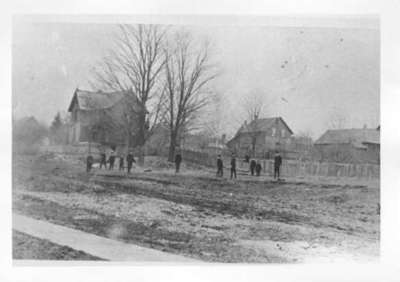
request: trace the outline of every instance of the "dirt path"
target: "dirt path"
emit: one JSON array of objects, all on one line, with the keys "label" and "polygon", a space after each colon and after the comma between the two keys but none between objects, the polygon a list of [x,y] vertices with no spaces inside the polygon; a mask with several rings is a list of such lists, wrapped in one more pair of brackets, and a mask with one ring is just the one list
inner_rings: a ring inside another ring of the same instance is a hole
[{"label": "dirt path", "polygon": [[55,260],[66,261],[77,260],[79,261],[88,260],[92,261],[97,260],[103,260],[103,259],[90,255],[81,251],[76,250],[71,248],[67,246],[56,244],[48,240],[43,239],[35,237],[19,231],[13,230],[13,257],[14,263],[26,262],[27,260],[31,261],[44,260]]},{"label": "dirt path", "polygon": [[13,229],[40,238],[48,240],[57,244],[67,246],[73,249],[81,251],[106,260],[115,261],[122,261],[167,262],[194,263],[198,261],[191,259],[155,250],[113,240],[54,224],[44,221],[34,219],[23,215],[13,214]]}]

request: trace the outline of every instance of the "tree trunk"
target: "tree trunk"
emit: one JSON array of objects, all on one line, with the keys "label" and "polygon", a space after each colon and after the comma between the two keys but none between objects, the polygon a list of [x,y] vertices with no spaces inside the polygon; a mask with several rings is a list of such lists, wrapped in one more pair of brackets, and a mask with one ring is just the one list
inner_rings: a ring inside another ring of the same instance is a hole
[{"label": "tree trunk", "polygon": [[174,161],[175,153],[177,135],[176,136],[175,132],[172,132],[170,136],[170,144],[169,148],[168,161],[172,162]]},{"label": "tree trunk", "polygon": [[128,131],[128,133],[126,133],[125,140],[125,154],[127,155],[129,153],[129,149],[131,144],[131,135]]},{"label": "tree trunk", "polygon": [[146,130],[146,113],[144,112],[140,114],[139,119],[139,125],[138,144],[139,149],[138,156],[138,163],[139,165],[143,165],[144,163],[144,149]]}]

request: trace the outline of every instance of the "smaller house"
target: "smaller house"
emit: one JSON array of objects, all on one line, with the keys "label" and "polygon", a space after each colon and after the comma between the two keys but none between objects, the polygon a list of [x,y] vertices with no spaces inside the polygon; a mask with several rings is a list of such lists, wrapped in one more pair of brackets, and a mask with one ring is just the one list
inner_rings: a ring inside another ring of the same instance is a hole
[{"label": "smaller house", "polygon": [[319,155],[321,161],[327,161],[353,163],[379,163],[380,157],[380,131],[376,129],[361,128],[363,129],[348,129],[328,130],[313,144]]},{"label": "smaller house", "polygon": [[268,153],[276,149],[283,150],[290,144],[293,133],[291,129],[283,119],[282,117],[272,117],[270,118],[257,118],[249,123],[245,121],[231,140],[227,142],[227,145],[230,150],[235,152],[240,156],[248,155],[253,156],[264,156]]},{"label": "smaller house", "polygon": [[159,155],[166,154],[168,151],[169,144],[170,138],[170,133],[168,127],[160,123],[153,125],[152,133],[146,142],[145,146],[145,150],[147,154],[154,155]]},{"label": "smaller house", "polygon": [[185,134],[181,144],[183,149],[188,150],[195,151],[212,154],[220,154],[226,149],[225,140],[226,136],[224,134],[220,137],[214,137],[206,135],[203,131],[202,133],[190,134]]},{"label": "smaller house", "polygon": [[217,137],[211,138],[210,142],[207,144],[205,149],[206,151],[207,152],[211,154],[220,154],[227,150],[226,141],[226,135],[224,134],[223,133],[221,137]]}]

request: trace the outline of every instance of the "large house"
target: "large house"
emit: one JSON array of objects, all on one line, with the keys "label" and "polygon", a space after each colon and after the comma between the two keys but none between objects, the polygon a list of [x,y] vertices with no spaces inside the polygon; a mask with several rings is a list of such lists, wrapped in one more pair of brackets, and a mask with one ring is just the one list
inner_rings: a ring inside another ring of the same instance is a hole
[{"label": "large house", "polygon": [[357,163],[363,162],[372,163],[379,163],[380,159],[380,128],[373,129],[364,127],[360,129],[348,129],[328,130],[313,144],[319,154],[320,160],[327,161]]},{"label": "large house", "polygon": [[[71,115],[70,125],[68,135],[69,143],[76,144],[83,142],[91,142],[114,147],[123,146],[127,144],[127,134],[123,131],[127,129],[123,127],[124,119],[124,115],[127,109],[127,101],[129,93],[123,92],[104,92],[100,91],[94,92],[76,89],[74,93],[68,109]],[[139,108],[139,104],[136,104],[137,108]]]},{"label": "large house", "polygon": [[245,121],[231,140],[227,144],[228,148],[241,156],[248,155],[261,157],[277,149],[281,150],[286,148],[290,143],[293,132],[284,120],[280,117],[273,117],[271,118],[258,118],[248,123]]}]

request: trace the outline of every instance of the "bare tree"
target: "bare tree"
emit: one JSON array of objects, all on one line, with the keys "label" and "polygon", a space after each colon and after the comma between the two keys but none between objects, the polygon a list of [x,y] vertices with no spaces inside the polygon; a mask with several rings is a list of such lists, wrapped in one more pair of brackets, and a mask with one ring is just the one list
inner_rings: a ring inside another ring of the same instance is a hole
[{"label": "bare tree", "polygon": [[307,129],[308,130],[303,130],[298,132],[295,136],[295,137],[307,139],[312,140],[312,138],[313,134],[311,130]]},{"label": "bare tree", "polygon": [[251,149],[251,153],[253,157],[255,157],[257,140],[261,134],[258,121],[260,114],[264,113],[266,109],[265,100],[265,96],[261,90],[253,90],[248,97],[244,99],[243,106],[245,112],[248,120],[245,124],[245,128],[248,133],[250,139]]},{"label": "bare tree", "polygon": [[208,88],[210,82],[216,78],[217,72],[214,66],[210,64],[209,44],[205,43],[198,48],[191,36],[187,33],[181,31],[176,33],[173,42],[170,42],[168,48],[165,48],[165,82],[166,100],[165,107],[166,111],[165,120],[169,127],[170,135],[169,160],[172,161],[175,154],[176,147],[179,147],[181,139],[184,133],[188,131],[195,121],[198,116],[199,111],[209,103],[212,93]]},{"label": "bare tree", "polygon": [[210,139],[215,139],[221,137],[222,133],[222,119],[223,121],[222,112],[222,97],[219,93],[215,93],[210,99],[210,105],[203,111],[201,116],[200,131]]},{"label": "bare tree", "polygon": [[329,120],[327,124],[328,128],[331,129],[343,129],[347,126],[348,122],[346,115],[342,112],[337,110],[335,110],[330,116]]},{"label": "bare tree", "polygon": [[[159,78],[165,64],[165,58],[162,51],[166,32],[166,29],[156,25],[140,25],[118,25],[119,31],[115,36],[114,45],[108,52],[101,62],[94,70],[92,84],[93,87],[106,90],[123,91],[126,97],[123,118],[119,125],[125,129],[127,142],[127,146],[131,146],[135,143],[140,149],[139,160],[142,164],[144,159],[143,149],[143,145],[152,132],[152,130],[159,119],[161,101],[160,97],[162,93],[159,82]],[[136,133],[134,143],[132,131]]]}]

